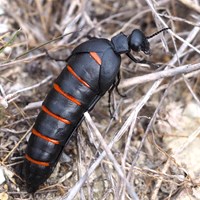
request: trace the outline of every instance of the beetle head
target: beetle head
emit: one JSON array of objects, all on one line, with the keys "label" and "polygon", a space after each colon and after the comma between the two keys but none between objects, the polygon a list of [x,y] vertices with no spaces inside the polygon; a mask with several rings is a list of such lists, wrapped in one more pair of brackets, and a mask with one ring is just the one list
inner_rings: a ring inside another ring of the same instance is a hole
[{"label": "beetle head", "polygon": [[146,37],[143,32],[138,29],[134,29],[136,30],[133,30],[131,34],[129,35],[128,40],[130,49],[136,52],[142,51],[146,54],[150,54],[150,45]]}]

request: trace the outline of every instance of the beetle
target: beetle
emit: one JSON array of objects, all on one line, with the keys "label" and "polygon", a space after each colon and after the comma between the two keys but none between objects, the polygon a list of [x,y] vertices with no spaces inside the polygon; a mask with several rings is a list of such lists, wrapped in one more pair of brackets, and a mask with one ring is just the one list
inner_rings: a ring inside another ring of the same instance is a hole
[{"label": "beetle", "polygon": [[165,28],[147,38],[141,30],[135,28],[129,36],[127,36],[123,33],[118,34],[109,40],[102,38],[92,38],[76,47],[67,59],[67,64],[55,81],[52,88],[43,102],[41,110],[36,120],[27,146],[23,167],[23,172],[26,183],[27,191],[33,194],[43,182],[44,183],[51,174],[57,163],[62,152],[64,146],[69,140],[73,133],[80,124],[84,116],[84,112],[93,110],[92,109],[99,100],[113,85],[119,72],[121,61],[121,54],[126,54],[133,62],[144,62],[135,59],[131,53],[131,51],[137,52],[141,51],[146,54],[150,54],[150,45],[148,39],[169,28]]}]

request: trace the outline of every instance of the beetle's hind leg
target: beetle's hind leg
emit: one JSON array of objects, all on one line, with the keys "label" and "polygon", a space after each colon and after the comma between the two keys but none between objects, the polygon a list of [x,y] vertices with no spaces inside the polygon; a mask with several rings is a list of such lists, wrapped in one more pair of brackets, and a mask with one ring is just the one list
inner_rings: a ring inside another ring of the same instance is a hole
[{"label": "beetle's hind leg", "polygon": [[48,58],[49,58],[56,61],[60,61],[67,62],[68,58],[66,59],[67,58],[62,58],[54,57],[49,54],[48,50],[44,49],[45,52]]},{"label": "beetle's hind leg", "polygon": [[86,34],[86,38],[89,40],[96,39],[98,38],[94,36],[91,36],[89,33],[87,36]]}]

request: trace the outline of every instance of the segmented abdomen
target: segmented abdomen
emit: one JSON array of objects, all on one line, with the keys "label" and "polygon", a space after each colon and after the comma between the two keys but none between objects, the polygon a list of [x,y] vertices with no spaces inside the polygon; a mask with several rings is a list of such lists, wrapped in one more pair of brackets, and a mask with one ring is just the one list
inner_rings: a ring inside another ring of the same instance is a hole
[{"label": "segmented abdomen", "polygon": [[99,98],[99,82],[101,59],[101,55],[94,52],[83,53],[72,55],[68,61],[68,63],[54,83],[52,88],[42,105],[42,109],[36,120],[35,124],[32,130],[32,134],[29,141],[25,157],[24,167],[25,177],[27,185],[27,190],[30,192],[34,192],[38,187],[41,184],[48,178],[56,164],[64,146],[83,117],[83,113],[89,109]]}]

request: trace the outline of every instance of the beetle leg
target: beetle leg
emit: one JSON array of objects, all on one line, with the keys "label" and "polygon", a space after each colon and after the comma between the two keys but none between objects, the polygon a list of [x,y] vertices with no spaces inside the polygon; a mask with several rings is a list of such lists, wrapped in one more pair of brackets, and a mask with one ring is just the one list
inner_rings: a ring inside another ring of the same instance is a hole
[{"label": "beetle leg", "polygon": [[53,57],[49,54],[48,50],[44,49],[45,52],[48,58],[49,58],[56,61],[61,61],[66,62],[67,61],[66,57],[65,59],[61,58],[63,59]]},{"label": "beetle leg", "polygon": [[112,85],[108,92],[109,93],[108,102],[109,112],[111,120],[112,118],[116,118],[114,116],[114,107],[112,103],[111,102],[111,95],[115,87],[116,86]]},{"label": "beetle leg", "polygon": [[147,64],[148,64],[154,68],[158,68],[159,66],[156,64],[146,60],[138,60],[135,58],[134,57],[131,53],[126,53],[126,54],[130,59],[136,63]]},{"label": "beetle leg", "polygon": [[117,80],[115,84],[116,92],[117,90],[118,95],[124,98],[125,96],[126,98],[126,95],[121,93],[119,90],[118,86],[119,86],[120,81],[121,77],[120,76],[120,72],[118,72],[117,76]]},{"label": "beetle leg", "polygon": [[120,82],[120,72],[118,72],[117,77],[115,81],[111,87],[108,92],[109,94],[108,105],[109,103],[109,111],[111,118],[114,118],[114,114],[111,109],[111,106],[114,111],[114,107],[112,103],[111,102],[111,95],[114,89],[116,89],[117,92],[119,96],[123,97],[122,98],[126,97],[126,95],[122,94],[121,93],[119,90],[118,86]]},{"label": "beetle leg", "polygon": [[87,35],[86,36],[86,37],[88,40],[97,39],[97,37],[92,36],[89,34]]},{"label": "beetle leg", "polygon": [[126,53],[126,54],[132,61],[136,63],[140,63],[138,59],[137,61],[136,57],[135,59],[131,53]]}]

